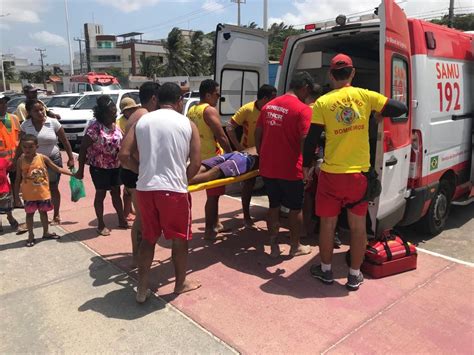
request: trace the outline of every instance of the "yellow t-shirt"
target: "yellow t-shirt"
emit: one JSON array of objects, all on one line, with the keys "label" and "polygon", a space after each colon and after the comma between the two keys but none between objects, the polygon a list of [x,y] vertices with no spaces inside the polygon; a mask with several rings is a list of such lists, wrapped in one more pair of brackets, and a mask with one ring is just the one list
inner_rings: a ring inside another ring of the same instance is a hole
[{"label": "yellow t-shirt", "polygon": [[350,173],[367,172],[370,167],[370,155],[368,131],[371,111],[381,112],[388,99],[384,96],[376,92],[364,89],[349,86],[334,90],[319,98],[314,105],[313,109],[312,124],[325,125],[326,139],[324,161],[320,170],[330,173]]},{"label": "yellow t-shirt", "polygon": [[244,148],[247,148],[255,146],[255,130],[260,111],[257,107],[256,102],[253,101],[246,104],[241,107],[234,115],[231,119],[238,125],[243,127],[243,134],[241,138],[241,143]]},{"label": "yellow t-shirt", "polygon": [[125,132],[126,126],[127,124],[127,120],[124,115],[122,115],[116,120],[116,124],[118,127],[122,132],[123,135]]},{"label": "yellow t-shirt", "polygon": [[208,159],[217,155],[223,154],[223,150],[217,142],[211,129],[207,124],[204,119],[204,113],[205,109],[210,105],[205,103],[203,104],[195,105],[189,110],[187,115],[190,120],[195,123],[198,129],[200,135],[201,145],[201,160]]}]

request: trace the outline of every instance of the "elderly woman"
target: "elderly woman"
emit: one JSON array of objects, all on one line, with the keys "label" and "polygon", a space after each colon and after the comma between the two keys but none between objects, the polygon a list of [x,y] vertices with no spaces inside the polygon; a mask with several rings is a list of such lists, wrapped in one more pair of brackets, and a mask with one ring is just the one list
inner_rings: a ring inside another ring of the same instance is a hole
[{"label": "elderly woman", "polygon": [[97,100],[97,104],[94,108],[94,116],[96,120],[88,127],[82,142],[79,157],[79,167],[76,177],[82,179],[84,175],[84,166],[86,162],[90,167],[90,174],[96,190],[94,205],[95,210],[98,221],[98,234],[106,236],[110,235],[110,230],[105,226],[104,217],[104,201],[107,191],[110,191],[112,202],[118,216],[119,228],[127,228],[127,223],[124,217],[123,207],[120,192],[120,164],[118,156],[122,140],[122,132],[116,125],[116,119],[117,109],[115,104],[109,95],[101,95]]},{"label": "elderly woman", "polygon": [[[61,153],[58,144],[58,138],[63,146],[68,157],[67,166],[70,168],[74,167],[74,160],[71,146],[59,121],[54,118],[47,117],[44,109],[44,105],[37,99],[31,99],[26,102],[25,106],[27,114],[27,119],[22,124],[20,128],[22,137],[27,134],[35,135],[38,140],[38,147],[37,152],[48,157],[57,165],[63,167]],[[58,187],[60,175],[52,170],[48,169],[51,197],[52,202],[54,206],[54,210],[53,219],[50,225],[56,225],[61,223],[60,212],[61,195]],[[16,159],[22,154],[21,145],[19,145],[17,150]]]}]

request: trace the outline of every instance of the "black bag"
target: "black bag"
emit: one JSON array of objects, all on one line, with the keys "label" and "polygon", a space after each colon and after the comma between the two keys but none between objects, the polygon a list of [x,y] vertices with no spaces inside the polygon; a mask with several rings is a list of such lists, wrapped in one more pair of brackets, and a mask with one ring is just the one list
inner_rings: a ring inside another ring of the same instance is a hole
[{"label": "black bag", "polygon": [[378,179],[378,175],[374,168],[371,167],[368,172],[361,173],[367,178],[367,187],[365,196],[360,200],[356,202],[347,204],[343,206],[350,209],[362,202],[368,201],[372,201],[381,195],[382,188],[381,184]]}]

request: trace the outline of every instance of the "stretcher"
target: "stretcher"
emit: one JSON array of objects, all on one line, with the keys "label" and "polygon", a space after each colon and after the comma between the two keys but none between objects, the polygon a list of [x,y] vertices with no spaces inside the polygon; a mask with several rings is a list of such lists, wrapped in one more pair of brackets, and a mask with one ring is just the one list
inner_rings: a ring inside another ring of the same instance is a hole
[{"label": "stretcher", "polygon": [[208,189],[219,187],[243,181],[250,179],[259,175],[259,169],[253,170],[247,173],[234,177],[225,178],[214,180],[207,182],[196,184],[188,186],[188,191],[190,193]]}]

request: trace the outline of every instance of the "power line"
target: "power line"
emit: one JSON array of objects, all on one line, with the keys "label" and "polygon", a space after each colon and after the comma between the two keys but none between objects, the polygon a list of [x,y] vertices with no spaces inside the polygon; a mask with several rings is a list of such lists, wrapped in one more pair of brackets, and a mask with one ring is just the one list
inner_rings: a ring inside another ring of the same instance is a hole
[{"label": "power line", "polygon": [[43,49],[35,48],[35,52],[36,51],[40,52],[41,70],[42,78],[44,89],[47,89],[46,82],[45,74],[44,69],[44,62],[43,58],[47,56],[43,53],[46,52],[46,49]]}]

